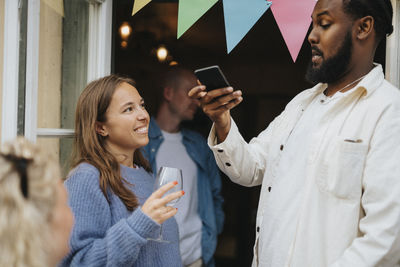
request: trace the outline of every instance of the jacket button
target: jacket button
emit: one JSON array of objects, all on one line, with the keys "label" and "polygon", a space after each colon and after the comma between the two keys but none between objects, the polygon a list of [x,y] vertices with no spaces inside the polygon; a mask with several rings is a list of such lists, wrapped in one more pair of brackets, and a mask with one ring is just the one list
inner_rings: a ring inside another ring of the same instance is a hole
[{"label": "jacket button", "polygon": [[218,149],[217,151],[221,153],[225,150],[222,149]]},{"label": "jacket button", "polygon": [[232,165],[228,162],[226,162],[225,165],[229,167]]},{"label": "jacket button", "polygon": [[284,146],[285,145],[281,145],[280,148],[281,152],[283,150]]},{"label": "jacket button", "polygon": [[258,226],[257,226],[256,231],[259,232],[260,231],[260,227]]},{"label": "jacket button", "polygon": [[272,187],[268,187],[268,191],[271,192]]},{"label": "jacket button", "polygon": [[155,149],[153,148],[152,147],[151,152],[155,152]]}]

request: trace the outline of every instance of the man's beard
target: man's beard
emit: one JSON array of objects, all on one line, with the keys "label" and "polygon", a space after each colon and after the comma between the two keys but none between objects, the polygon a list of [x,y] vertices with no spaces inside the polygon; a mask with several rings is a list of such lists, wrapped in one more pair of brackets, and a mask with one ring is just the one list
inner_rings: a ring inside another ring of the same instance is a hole
[{"label": "man's beard", "polygon": [[[315,68],[311,60],[308,66],[305,78],[308,81],[314,84],[321,83],[331,83],[336,81],[343,77],[347,71],[352,53],[352,36],[350,30],[346,35],[341,47],[337,53],[331,58],[327,59],[321,63],[320,68]],[[323,53],[316,48],[312,48],[320,53],[320,54],[323,59]]]}]

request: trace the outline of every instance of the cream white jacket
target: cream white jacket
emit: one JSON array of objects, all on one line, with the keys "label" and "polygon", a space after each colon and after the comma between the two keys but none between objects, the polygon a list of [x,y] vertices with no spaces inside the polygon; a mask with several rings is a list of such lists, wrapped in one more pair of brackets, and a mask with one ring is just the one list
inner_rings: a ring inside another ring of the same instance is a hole
[{"label": "cream white jacket", "polygon": [[[337,101],[328,114],[318,125],[318,130],[312,133],[314,142],[309,154],[300,156],[307,157],[306,178],[310,181],[304,199],[295,237],[285,266],[308,267],[362,267],[377,266],[388,267],[397,266],[400,258],[400,94],[399,90],[386,81],[380,65],[377,66],[348,94]],[[273,188],[277,168],[283,148],[292,130],[309,103],[326,88],[326,84],[319,84],[313,88],[304,91],[298,95],[288,104],[283,112],[257,137],[246,144],[233,120],[229,134],[223,143],[217,144],[214,127],[211,130],[208,141],[219,167],[233,182],[246,186],[256,186],[262,184],[257,216],[256,227],[261,227],[263,220],[268,220],[268,210],[275,205],[269,198],[269,189]],[[259,266],[260,259],[270,256],[267,251],[259,252],[258,245],[259,239],[269,238],[261,235],[256,231],[253,266]],[[286,216],[283,210],[281,216]]]}]

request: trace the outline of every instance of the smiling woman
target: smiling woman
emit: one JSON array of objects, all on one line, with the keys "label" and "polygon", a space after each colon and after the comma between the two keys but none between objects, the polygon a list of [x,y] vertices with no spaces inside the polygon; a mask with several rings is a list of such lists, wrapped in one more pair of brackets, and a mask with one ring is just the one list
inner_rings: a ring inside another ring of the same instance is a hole
[{"label": "smiling woman", "polygon": [[[173,217],[178,210],[165,204],[182,196],[184,191],[179,191],[163,197],[164,193],[173,188],[177,183],[170,182],[153,193],[154,177],[150,174],[151,170],[147,161],[143,157],[139,149],[148,143],[148,127],[150,118],[144,106],[144,101],[136,88],[133,80],[111,75],[90,83],[83,91],[78,100],[76,113],[73,167],[65,183],[70,196],[70,204],[76,218],[76,222],[70,243],[72,248],[70,255],[64,259],[62,266],[93,266],[182,266],[179,250],[177,224]],[[160,231],[160,224],[163,224],[162,235],[172,242],[167,246],[147,239],[155,237]]]},{"label": "smiling woman", "polygon": [[144,106],[144,101],[141,97],[136,89],[130,84],[125,82],[120,84],[120,85],[115,91],[106,113],[100,117],[96,124],[96,132],[104,138],[104,141],[107,148],[112,154],[116,156],[118,160],[128,167],[134,167],[131,150],[135,151],[141,147],[145,146],[148,142],[148,131],[147,131],[150,118]]}]

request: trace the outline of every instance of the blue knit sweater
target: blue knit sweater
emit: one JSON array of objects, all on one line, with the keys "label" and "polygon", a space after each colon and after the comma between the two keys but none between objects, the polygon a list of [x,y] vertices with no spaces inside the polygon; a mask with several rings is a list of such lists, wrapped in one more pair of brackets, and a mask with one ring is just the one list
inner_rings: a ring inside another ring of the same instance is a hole
[{"label": "blue knit sweater", "polygon": [[[93,166],[83,162],[71,172],[65,183],[69,196],[69,204],[75,216],[75,221],[70,240],[71,251],[62,262],[60,266],[149,266],[153,267],[160,266],[177,267],[182,266],[179,248],[179,238],[177,225],[174,218],[169,219],[163,223],[163,238],[172,243],[163,243],[147,240],[148,237],[157,238],[161,226],[146,215],[138,208],[132,212],[128,211],[121,200],[114,193],[109,193],[109,203],[102,192],[99,185],[99,171]],[[153,191],[154,178],[142,168],[134,169],[121,165],[121,175],[134,186],[129,186],[138,198],[141,206]]]}]

